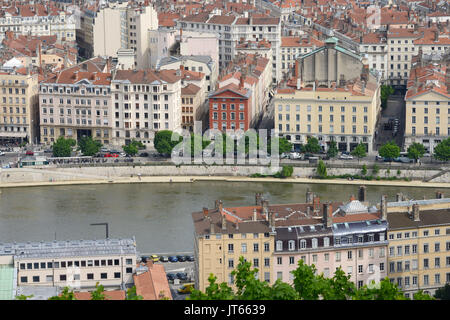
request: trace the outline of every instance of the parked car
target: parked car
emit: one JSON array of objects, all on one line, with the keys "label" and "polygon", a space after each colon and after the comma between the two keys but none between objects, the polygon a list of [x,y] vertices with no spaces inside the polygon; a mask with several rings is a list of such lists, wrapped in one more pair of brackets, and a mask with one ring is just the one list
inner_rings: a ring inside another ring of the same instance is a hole
[{"label": "parked car", "polygon": [[160,259],[161,262],[168,262],[169,260],[167,256],[161,256]]},{"label": "parked car", "polygon": [[0,152],[0,156],[4,156],[5,154],[5,152],[1,151]]},{"label": "parked car", "polygon": [[427,157],[431,157],[431,154],[430,153],[426,153],[422,156]]},{"label": "parked car", "polygon": [[303,155],[297,152],[291,152],[289,155],[289,159],[293,160],[296,159],[300,159],[300,161],[303,157]]},{"label": "parked car", "polygon": [[158,262],[160,258],[159,257],[158,255],[151,255],[150,258],[153,262]]},{"label": "parked car", "polygon": [[149,257],[147,256],[142,256],[141,259],[142,262],[145,263],[149,260]]},{"label": "parked car", "polygon": [[193,255],[189,255],[191,256],[186,256],[186,260],[191,262],[194,261],[195,261],[195,259]]},{"label": "parked car", "polygon": [[289,158],[289,155],[287,153],[283,153],[280,155],[280,159],[282,159]]},{"label": "parked car", "polygon": [[35,155],[34,154],[34,152],[30,150],[27,150],[26,153],[26,155],[31,156]]},{"label": "parked car", "polygon": [[180,280],[187,280],[187,273],[183,272],[178,272],[180,273],[176,273],[176,277]]},{"label": "parked car", "polygon": [[344,160],[352,160],[353,158],[353,156],[346,154],[345,155],[344,153],[340,155],[339,158],[339,159]]},{"label": "parked car", "polygon": [[179,292],[177,293],[184,294],[188,294],[192,292],[192,289],[194,289],[194,283],[187,283],[182,286],[182,287],[177,290]]},{"label": "parked car", "polygon": [[384,158],[379,155],[376,155],[375,160],[378,161],[382,161]]},{"label": "parked car", "polygon": [[144,153],[140,153],[139,156],[140,157],[147,157],[150,155],[146,152],[142,152]]},{"label": "parked car", "polygon": [[171,262],[178,262],[178,258],[175,256],[169,256],[168,260]]},{"label": "parked car", "polygon": [[386,162],[391,162],[395,160],[392,158],[383,158],[383,161]]},{"label": "parked car", "polygon": [[181,255],[177,255],[176,258],[177,258],[179,262],[185,262],[186,260],[185,256]]},{"label": "parked car", "polygon": [[108,153],[103,156],[107,158],[111,157],[114,158],[120,157],[119,156],[119,154],[113,153]]},{"label": "parked car", "polygon": [[396,162],[409,163],[415,162],[414,161],[414,160],[407,157],[401,156],[393,160]]},{"label": "parked car", "polygon": [[309,153],[305,153],[303,157],[304,160],[309,160],[310,157],[315,157],[313,154]]},{"label": "parked car", "polygon": [[176,275],[177,274],[171,273],[167,273],[167,274],[166,276],[169,281],[171,280],[175,280],[177,278]]}]

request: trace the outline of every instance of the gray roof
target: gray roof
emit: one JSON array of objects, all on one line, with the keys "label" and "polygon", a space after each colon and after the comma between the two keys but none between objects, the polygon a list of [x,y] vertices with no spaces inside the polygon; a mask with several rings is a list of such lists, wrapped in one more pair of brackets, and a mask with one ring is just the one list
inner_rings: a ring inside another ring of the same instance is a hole
[{"label": "gray roof", "polygon": [[395,202],[389,202],[387,203],[387,207],[392,207],[407,206],[411,206],[414,204],[424,205],[439,204],[446,203],[450,203],[450,198],[440,198],[442,199],[438,199],[418,200],[411,200]]},{"label": "gray roof", "polygon": [[350,222],[333,224],[333,236],[340,236],[354,234],[358,234],[376,232],[383,232],[387,230],[388,225],[386,221],[380,220],[370,220],[366,221]]},{"label": "gray roof", "polygon": [[137,255],[135,238],[121,239],[82,240],[64,241],[40,242],[14,243],[0,243],[0,255],[13,255],[16,260],[32,258],[52,258],[93,256],[112,255]]},{"label": "gray roof", "polygon": [[156,68],[159,69],[163,66],[165,65],[174,63],[180,61],[180,62],[188,60],[190,60],[206,64],[210,70],[211,71],[212,71],[213,65],[214,62],[210,56],[202,55],[190,55],[188,56],[172,56],[161,58],[158,62]]}]

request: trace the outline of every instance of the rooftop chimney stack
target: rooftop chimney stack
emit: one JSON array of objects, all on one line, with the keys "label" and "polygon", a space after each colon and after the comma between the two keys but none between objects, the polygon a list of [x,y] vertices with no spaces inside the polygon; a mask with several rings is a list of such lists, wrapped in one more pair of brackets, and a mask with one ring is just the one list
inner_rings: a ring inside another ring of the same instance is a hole
[{"label": "rooftop chimney stack", "polygon": [[221,200],[215,200],[215,209],[219,209],[219,201]]},{"label": "rooftop chimney stack", "polygon": [[256,207],[253,211],[253,221],[257,221],[257,212]]},{"label": "rooftop chimney stack", "polygon": [[311,208],[308,204],[307,209],[307,213],[306,211],[308,218],[310,216],[311,212]]},{"label": "rooftop chimney stack", "polygon": [[203,208],[203,213],[205,217],[208,215],[208,208],[204,207]]},{"label": "rooftop chimney stack", "polygon": [[318,196],[314,196],[313,203],[313,210],[315,211],[320,210],[320,198]]},{"label": "rooftop chimney stack", "polygon": [[306,203],[311,204],[313,203],[313,199],[314,195],[313,192],[312,192],[308,189],[306,193]]},{"label": "rooftop chimney stack", "polygon": [[267,215],[266,216],[266,220],[267,218],[268,213],[269,201],[264,199],[263,201],[262,199],[262,204],[263,214]]},{"label": "rooftop chimney stack", "polygon": [[255,196],[255,205],[259,206],[261,205],[262,197],[261,193],[256,193]]},{"label": "rooftop chimney stack", "polygon": [[222,200],[219,200],[219,202],[218,209],[221,214],[223,209],[223,204]]},{"label": "rooftop chimney stack", "polygon": [[358,200],[361,202],[365,202],[366,200],[366,186],[361,186],[359,187]]},{"label": "rooftop chimney stack", "polygon": [[211,220],[210,223],[210,234],[215,234],[215,225]]},{"label": "rooftop chimney stack", "polygon": [[227,221],[225,215],[222,215],[222,222],[221,220],[222,224],[222,230],[226,230],[227,228]]},{"label": "rooftop chimney stack", "polygon": [[419,204],[415,203],[417,204],[413,204],[412,208],[413,210],[413,216],[415,222],[416,220],[416,222],[420,221],[420,213]]},{"label": "rooftop chimney stack", "polygon": [[382,195],[381,200],[381,206],[382,220],[387,220],[387,206],[386,195]]},{"label": "rooftop chimney stack", "polygon": [[331,211],[332,213],[332,208],[330,203],[324,203],[323,206],[323,221],[324,225],[326,228],[330,228],[332,225],[332,218]]},{"label": "rooftop chimney stack", "polygon": [[401,193],[397,193],[396,196],[396,201],[399,202],[403,200],[403,194]]}]

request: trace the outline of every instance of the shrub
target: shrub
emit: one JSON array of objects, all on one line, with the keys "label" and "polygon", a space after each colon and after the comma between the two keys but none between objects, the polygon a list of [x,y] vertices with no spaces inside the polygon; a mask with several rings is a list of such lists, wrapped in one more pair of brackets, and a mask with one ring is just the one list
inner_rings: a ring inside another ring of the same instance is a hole
[{"label": "shrub", "polygon": [[373,174],[376,174],[374,175],[378,174],[379,170],[379,167],[376,163],[373,167]]},{"label": "shrub", "polygon": [[378,176],[376,178],[377,181],[380,181],[381,178]]},{"label": "shrub", "polygon": [[401,174],[401,170],[399,168],[397,171],[397,175],[400,175]]},{"label": "shrub", "polygon": [[367,173],[367,167],[365,163],[362,167],[361,173],[362,175],[366,175]]}]

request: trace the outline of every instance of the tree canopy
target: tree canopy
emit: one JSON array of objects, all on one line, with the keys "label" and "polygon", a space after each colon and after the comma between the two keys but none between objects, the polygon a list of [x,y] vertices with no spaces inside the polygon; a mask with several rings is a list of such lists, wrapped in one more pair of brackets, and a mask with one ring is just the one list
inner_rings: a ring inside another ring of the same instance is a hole
[{"label": "tree canopy", "polygon": [[319,177],[323,178],[327,176],[327,169],[325,163],[321,160],[319,160],[318,165],[316,169],[316,171]]},{"label": "tree canopy", "polygon": [[331,141],[328,149],[327,154],[330,158],[333,158],[337,156],[338,154],[338,150],[336,141]]},{"label": "tree canopy", "polygon": [[358,158],[358,160],[365,157],[367,155],[366,151],[366,147],[363,143],[359,143],[353,150],[350,154]]},{"label": "tree canopy", "polygon": [[[339,267],[331,278],[327,278],[322,274],[318,274],[314,265],[306,265],[303,260],[299,260],[297,268],[291,272],[293,275],[293,285],[286,283],[278,279],[271,286],[268,282],[259,280],[259,270],[251,267],[251,263],[247,261],[241,256],[236,269],[232,272],[234,289],[225,282],[218,284],[217,279],[213,274],[210,274],[209,281],[209,285],[204,292],[194,288],[188,299],[193,300],[314,300],[408,300],[396,284],[390,282],[387,277],[376,284],[373,282],[358,289],[353,282],[350,281],[350,275],[346,275],[344,271]],[[421,292],[414,296],[414,300],[427,300],[432,299],[430,296]]]},{"label": "tree canopy", "polygon": [[439,143],[434,149],[434,157],[439,160],[444,161],[449,161],[450,159],[450,137],[449,137]]},{"label": "tree canopy", "polygon": [[417,160],[425,154],[425,148],[423,144],[418,143],[414,142],[409,146],[407,150],[408,154],[408,157],[417,161]]},{"label": "tree canopy", "polygon": [[179,136],[179,140],[172,141],[172,136],[173,132],[169,130],[161,130],[163,131],[158,131],[155,136],[154,142],[154,146],[157,151],[161,154],[167,155],[171,155],[173,148],[179,143],[183,141],[183,137]]},{"label": "tree canopy", "polygon": [[99,152],[102,145],[100,141],[96,141],[91,137],[90,137],[84,136],[86,137],[82,137],[78,142],[78,145],[80,150],[84,156],[93,156],[97,154]]},{"label": "tree canopy", "polygon": [[380,94],[381,106],[383,109],[387,107],[387,101],[390,95],[394,93],[394,91],[393,87],[386,85],[382,85]]},{"label": "tree canopy", "polygon": [[391,142],[388,142],[382,146],[381,146],[379,150],[379,154],[381,157],[393,159],[399,157],[400,153],[400,147],[393,141],[389,141]]},{"label": "tree canopy", "polygon": [[72,147],[76,145],[76,141],[75,140],[70,138],[66,139],[65,140],[64,136],[60,136],[55,142],[52,147],[54,157],[70,157],[72,152]]},{"label": "tree canopy", "polygon": [[314,153],[318,153],[321,149],[317,138],[313,137],[308,137],[307,142],[308,143],[303,146],[304,151],[307,152]]}]

